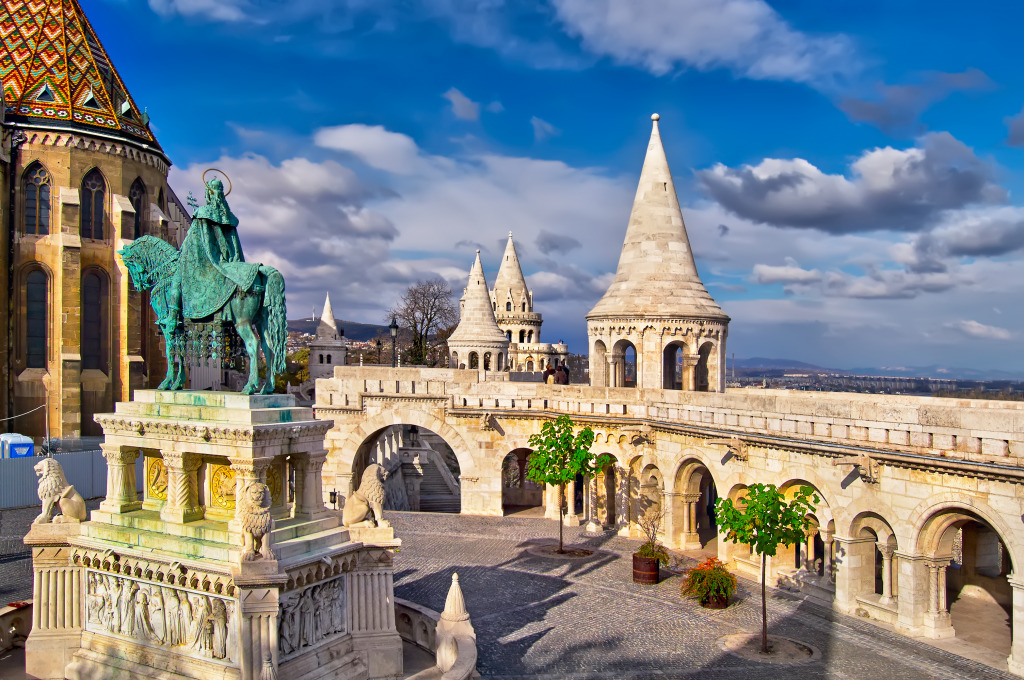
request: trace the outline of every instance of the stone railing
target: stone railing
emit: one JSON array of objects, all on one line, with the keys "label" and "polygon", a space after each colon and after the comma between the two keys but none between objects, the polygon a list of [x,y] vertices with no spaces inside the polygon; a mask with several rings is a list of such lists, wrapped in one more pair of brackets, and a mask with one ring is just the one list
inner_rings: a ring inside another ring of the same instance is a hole
[{"label": "stone railing", "polygon": [[446,601],[445,610],[440,614],[428,608],[399,598],[395,598],[395,619],[398,632],[402,639],[434,655],[438,665],[407,677],[411,680],[468,680],[481,677],[475,670],[478,656],[475,633],[469,619],[457,574],[453,574],[452,583]]}]

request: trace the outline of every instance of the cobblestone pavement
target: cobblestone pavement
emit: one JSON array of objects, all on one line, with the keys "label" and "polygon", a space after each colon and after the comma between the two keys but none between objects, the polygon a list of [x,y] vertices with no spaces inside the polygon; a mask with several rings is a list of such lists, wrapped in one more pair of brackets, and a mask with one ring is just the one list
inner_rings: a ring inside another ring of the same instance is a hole
[{"label": "cobblestone pavement", "polygon": [[[805,642],[821,651],[820,661],[784,666],[751,662],[722,652],[717,639],[732,632],[760,632],[759,584],[741,579],[737,603],[721,611],[706,610],[679,595],[681,579],[676,575],[655,586],[633,585],[630,555],[639,542],[615,536],[588,536],[579,529],[565,528],[565,542],[597,549],[593,559],[573,560],[546,558],[528,551],[539,540],[557,540],[557,524],[551,520],[388,512],[403,545],[396,557],[396,596],[442,611],[453,571],[458,573],[479,642],[479,670],[485,678],[508,680],[571,680],[597,678],[640,680],[648,678],[755,679],[766,678],[943,680],[1011,678],[1008,674],[785,594],[772,591],[768,605],[770,633]],[[693,564],[683,556],[677,566]]]}]

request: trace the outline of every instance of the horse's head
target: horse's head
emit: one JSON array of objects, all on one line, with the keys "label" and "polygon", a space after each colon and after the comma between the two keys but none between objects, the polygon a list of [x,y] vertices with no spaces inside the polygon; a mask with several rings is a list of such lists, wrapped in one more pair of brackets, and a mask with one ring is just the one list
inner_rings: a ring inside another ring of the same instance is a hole
[{"label": "horse's head", "polygon": [[177,257],[177,249],[173,246],[160,239],[149,236],[143,236],[133,242],[125,245],[122,249],[117,251],[129,272],[135,288],[140,291],[147,290],[153,287],[162,270]]},{"label": "horse's head", "polygon": [[151,283],[147,274],[144,263],[140,257],[135,243],[130,243],[125,245],[122,249],[117,251],[129,273],[136,290],[143,291],[151,287]]}]

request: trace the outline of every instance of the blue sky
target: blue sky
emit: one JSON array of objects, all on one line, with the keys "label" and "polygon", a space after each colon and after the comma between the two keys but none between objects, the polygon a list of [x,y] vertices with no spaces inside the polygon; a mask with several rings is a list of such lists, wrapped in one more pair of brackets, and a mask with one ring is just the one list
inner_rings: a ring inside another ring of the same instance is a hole
[{"label": "blue sky", "polygon": [[732,320],[728,350],[740,356],[787,357],[835,367],[940,364],[1024,372],[1021,353],[1024,228],[1024,81],[1016,32],[1024,9],[982,3],[966,12],[962,3],[789,0],[290,0],[93,0],[84,7],[139,105],[148,108],[155,133],[174,163],[170,182],[182,196],[199,186],[202,168],[218,166],[232,176],[246,257],[278,266],[287,279],[291,317],[307,316],[329,290],[338,317],[376,322],[410,282],[441,274],[460,292],[477,246],[492,282],[506,232],[513,230],[538,309],[545,315],[544,340],[566,339],[574,351],[585,351],[585,316],[613,275],[650,129],[650,113],[661,113],[661,128],[701,276]]}]

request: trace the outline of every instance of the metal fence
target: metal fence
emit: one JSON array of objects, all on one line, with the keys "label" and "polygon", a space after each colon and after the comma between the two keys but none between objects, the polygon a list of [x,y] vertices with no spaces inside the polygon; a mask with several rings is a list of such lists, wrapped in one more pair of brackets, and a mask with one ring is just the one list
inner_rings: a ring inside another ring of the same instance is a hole
[{"label": "metal fence", "polygon": [[[0,509],[7,509],[35,505],[39,503],[37,492],[37,477],[33,468],[41,458],[37,456],[29,458],[0,459]],[[100,451],[83,451],[53,455],[53,457],[61,464],[68,482],[86,499],[105,496],[106,492],[107,464],[105,459]],[[136,462],[136,479],[141,481],[143,477],[142,469],[143,457],[139,456]]]}]

